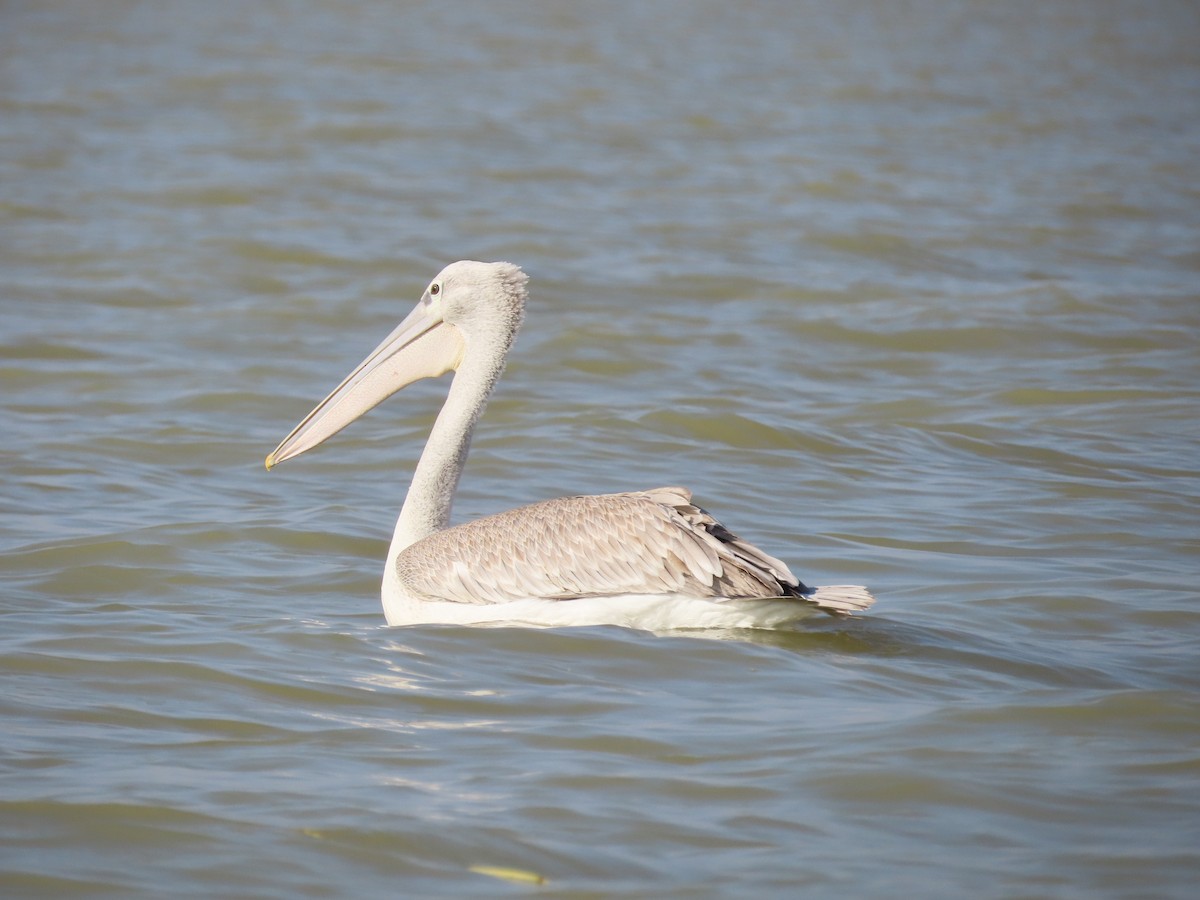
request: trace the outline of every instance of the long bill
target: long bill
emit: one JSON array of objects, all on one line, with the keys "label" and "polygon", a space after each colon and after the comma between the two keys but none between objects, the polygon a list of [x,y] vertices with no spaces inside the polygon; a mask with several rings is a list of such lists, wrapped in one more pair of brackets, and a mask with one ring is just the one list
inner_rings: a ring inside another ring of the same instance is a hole
[{"label": "long bill", "polygon": [[445,322],[426,297],[375,350],[370,354],[345,378],[340,385],[303,419],[266,459],[266,469],[315,447],[404,387],[423,378],[437,377],[457,367],[461,360],[465,345],[459,329]]}]

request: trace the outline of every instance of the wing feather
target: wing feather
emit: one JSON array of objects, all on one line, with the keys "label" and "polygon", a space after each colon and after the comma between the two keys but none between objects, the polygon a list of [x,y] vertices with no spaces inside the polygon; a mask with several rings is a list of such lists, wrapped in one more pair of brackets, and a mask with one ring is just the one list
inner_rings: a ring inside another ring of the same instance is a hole
[{"label": "wing feather", "polygon": [[397,559],[397,573],[406,591],[419,599],[481,604],[528,598],[562,599],[629,594],[682,594],[714,598],[758,598],[801,596],[806,590],[783,563],[733,535],[701,508],[692,505],[690,492],[678,486],[642,492],[559,498],[489,516],[433,534],[403,551]]}]

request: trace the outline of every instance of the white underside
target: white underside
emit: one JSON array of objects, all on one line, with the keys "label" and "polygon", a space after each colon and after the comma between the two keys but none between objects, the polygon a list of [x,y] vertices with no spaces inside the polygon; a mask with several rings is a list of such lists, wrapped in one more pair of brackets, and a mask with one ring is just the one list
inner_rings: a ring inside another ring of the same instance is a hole
[{"label": "white underside", "polygon": [[491,626],[554,627],[613,625],[658,632],[687,629],[727,628],[775,628],[821,612],[810,605],[788,598],[713,601],[709,599],[677,595],[621,595],[567,600],[523,599],[497,604],[468,604],[449,602],[412,601],[407,598],[384,598],[384,609],[388,625],[447,624]]}]

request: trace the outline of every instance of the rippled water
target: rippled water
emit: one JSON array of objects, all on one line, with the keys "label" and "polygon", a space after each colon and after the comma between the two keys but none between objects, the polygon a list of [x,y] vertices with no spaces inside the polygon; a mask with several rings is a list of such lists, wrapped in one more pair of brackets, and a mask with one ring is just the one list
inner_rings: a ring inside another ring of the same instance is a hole
[{"label": "rippled water", "polygon": [[[1183,3],[651,3],[8,3],[0,13],[0,546],[4,577],[0,625],[0,892],[7,896],[923,896],[1186,897],[1200,871],[1200,611],[1197,607],[1200,401],[1200,12]],[[554,495],[688,484],[705,506],[813,582],[867,582],[881,599],[870,617],[787,632],[655,635],[613,628],[553,631],[383,627],[377,592],[386,539],[446,383],[418,384],[321,449],[266,475],[262,457],[396,322],[443,263],[461,257],[515,260],[533,275],[530,320],[477,438],[455,513],[462,519]]]}]

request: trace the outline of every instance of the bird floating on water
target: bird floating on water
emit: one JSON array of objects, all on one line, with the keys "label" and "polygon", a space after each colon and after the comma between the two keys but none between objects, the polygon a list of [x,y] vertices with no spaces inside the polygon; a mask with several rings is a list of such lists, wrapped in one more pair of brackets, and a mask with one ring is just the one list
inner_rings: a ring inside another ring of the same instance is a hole
[{"label": "bird floating on water", "polygon": [[546,500],[451,527],[450,511],[475,427],[500,376],[523,319],[528,276],[513,263],[461,261],[448,266],[427,286],[418,305],[367,358],[280,443],[265,461],[268,469],[315,447],[402,388],[418,380],[455,372],[447,397],[417,465],[389,548],[382,586],[383,607],[388,624],[511,624],[549,626],[615,624],[648,629],[774,627],[820,612],[840,617],[867,609],[875,600],[863,586],[807,587],[782,562],[742,540],[692,501],[690,491],[681,487]]}]

